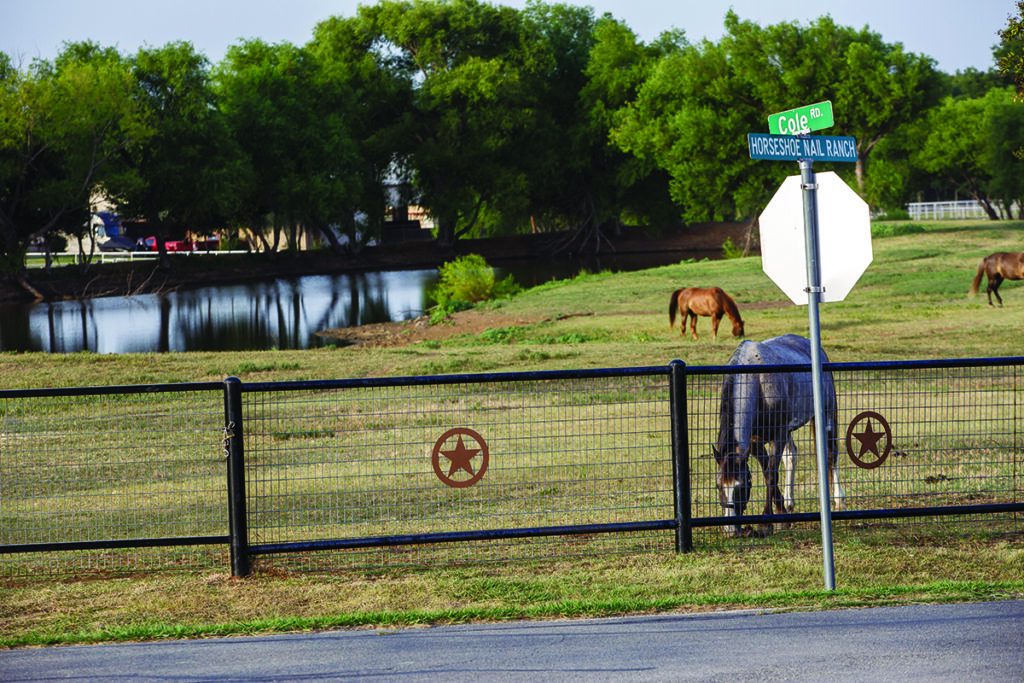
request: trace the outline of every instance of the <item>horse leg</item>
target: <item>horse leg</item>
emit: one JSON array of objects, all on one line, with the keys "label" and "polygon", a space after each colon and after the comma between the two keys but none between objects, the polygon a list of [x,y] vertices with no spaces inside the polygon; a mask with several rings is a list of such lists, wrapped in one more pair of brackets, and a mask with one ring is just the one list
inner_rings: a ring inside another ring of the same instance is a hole
[{"label": "horse leg", "polygon": [[992,295],[994,294],[1000,307],[1002,307],[1003,303],[998,291],[998,289],[1003,280],[1003,276],[997,273],[989,278],[987,291],[989,295],[989,303],[992,307]]},{"label": "horse leg", "polygon": [[[778,486],[779,463],[778,448],[770,457],[762,443],[758,443],[756,453],[757,458],[762,467],[766,488],[766,496],[763,515],[771,515],[774,511],[779,514],[783,514],[783,498]],[[758,536],[767,536],[773,534],[773,525],[769,523],[760,523]]]},{"label": "horse leg", "polygon": [[794,498],[795,480],[795,456],[797,452],[795,445],[791,438],[788,438],[782,453],[782,460],[785,466],[786,470],[784,486],[784,501],[785,511],[789,513],[795,512],[795,502]]},{"label": "horse leg", "polygon": [[690,324],[692,336],[695,341],[699,339],[696,331],[697,315],[692,312],[688,312],[688,319],[691,321]]},{"label": "horse leg", "polygon": [[713,341],[717,341],[717,332],[721,318],[721,314],[717,314],[712,316]]},{"label": "horse leg", "polygon": [[832,498],[836,510],[845,510],[845,492],[840,481],[837,463],[837,450],[830,450],[828,457],[829,470],[832,487]]}]

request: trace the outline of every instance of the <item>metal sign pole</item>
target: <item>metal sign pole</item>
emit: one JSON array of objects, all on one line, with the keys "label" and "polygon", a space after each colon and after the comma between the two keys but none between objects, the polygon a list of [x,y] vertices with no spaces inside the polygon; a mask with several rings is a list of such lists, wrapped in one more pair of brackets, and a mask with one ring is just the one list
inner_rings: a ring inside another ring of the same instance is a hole
[{"label": "metal sign pole", "polygon": [[819,316],[819,304],[822,293],[819,254],[817,212],[817,186],[810,159],[799,159],[803,197],[805,242],[808,290],[808,307],[811,342],[811,363],[812,367],[815,437],[818,471],[823,559],[824,563],[825,586],[827,590],[835,590],[835,584],[828,471],[824,433],[825,427],[823,400],[823,385],[821,363],[821,340]]}]

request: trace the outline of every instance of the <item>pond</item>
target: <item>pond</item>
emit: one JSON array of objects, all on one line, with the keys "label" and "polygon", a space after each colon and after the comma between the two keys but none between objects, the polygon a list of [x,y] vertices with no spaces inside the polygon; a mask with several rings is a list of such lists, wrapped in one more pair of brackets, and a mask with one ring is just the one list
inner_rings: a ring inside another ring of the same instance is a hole
[{"label": "pond", "polygon": [[[438,283],[437,269],[392,271],[338,275],[316,275],[241,284],[201,287],[167,293],[26,304],[0,304],[0,351],[68,353],[82,351],[109,353],[306,349],[337,342],[317,335],[322,330],[374,323],[407,320],[420,316],[433,304],[427,292]],[[498,280],[510,274],[525,288],[550,280],[576,276],[582,269],[627,271],[679,262],[680,255],[649,254],[632,257],[618,257],[610,264],[552,261],[522,263],[494,268]]]}]

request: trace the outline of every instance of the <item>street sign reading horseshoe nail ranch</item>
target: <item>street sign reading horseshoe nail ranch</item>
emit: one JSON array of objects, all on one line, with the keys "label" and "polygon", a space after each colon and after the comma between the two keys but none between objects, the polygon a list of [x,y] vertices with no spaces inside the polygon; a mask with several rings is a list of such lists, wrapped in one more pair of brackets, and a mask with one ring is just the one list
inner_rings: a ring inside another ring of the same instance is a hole
[{"label": "street sign reading horseshoe nail ranch", "polygon": [[814,161],[857,162],[856,138],[843,136],[804,136],[748,133],[748,146],[751,159],[798,161],[804,159]]}]

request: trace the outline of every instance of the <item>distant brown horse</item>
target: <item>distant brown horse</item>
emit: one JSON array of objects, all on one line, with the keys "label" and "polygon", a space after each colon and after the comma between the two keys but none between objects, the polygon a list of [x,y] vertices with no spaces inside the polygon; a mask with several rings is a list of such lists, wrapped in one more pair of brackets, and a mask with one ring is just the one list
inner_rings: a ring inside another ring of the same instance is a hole
[{"label": "distant brown horse", "polygon": [[979,264],[977,273],[972,283],[969,294],[973,295],[977,294],[982,276],[987,275],[988,282],[987,289],[989,303],[992,307],[992,295],[995,295],[1000,307],[1004,304],[997,290],[1004,279],[1013,280],[1024,280],[1024,252],[997,252],[983,258]]},{"label": "distant brown horse", "polygon": [[727,314],[733,325],[732,333],[736,337],[744,336],[744,324],[736,304],[723,290],[716,286],[708,288],[689,287],[672,292],[669,306],[670,328],[674,326],[677,309],[682,316],[680,323],[681,334],[685,337],[687,320],[692,318],[690,326],[693,339],[697,340],[696,325],[698,316],[708,316],[712,317],[713,338],[717,341],[717,330],[722,316]]}]

